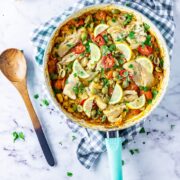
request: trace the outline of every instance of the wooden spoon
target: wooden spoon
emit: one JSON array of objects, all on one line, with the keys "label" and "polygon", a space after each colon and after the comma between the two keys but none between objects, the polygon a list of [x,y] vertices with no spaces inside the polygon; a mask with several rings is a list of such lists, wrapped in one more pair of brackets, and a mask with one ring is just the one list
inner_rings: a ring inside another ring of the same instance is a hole
[{"label": "wooden spoon", "polygon": [[26,75],[27,67],[25,58],[23,54],[20,50],[16,49],[7,49],[7,50],[3,52],[0,56],[0,68],[2,72],[12,83],[14,85],[21,95],[24,101],[30,116],[36,133],[40,144],[44,154],[47,161],[50,166],[54,166],[55,162],[48,144],[42,129],[41,125],[35,112],[29,97],[27,89],[26,80]]}]

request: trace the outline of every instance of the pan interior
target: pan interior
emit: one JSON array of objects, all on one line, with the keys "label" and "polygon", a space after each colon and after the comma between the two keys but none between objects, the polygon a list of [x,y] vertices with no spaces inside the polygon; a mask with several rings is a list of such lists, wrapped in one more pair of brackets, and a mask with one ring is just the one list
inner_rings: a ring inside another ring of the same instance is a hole
[{"label": "pan interior", "polygon": [[[160,102],[164,95],[168,84],[169,76],[169,71],[170,67],[169,60],[169,56],[166,43],[165,43],[164,39],[159,31],[153,23],[143,15],[140,13],[130,8],[118,5],[107,4],[105,5],[99,5],[87,7],[77,12],[76,12],[70,16],[63,22],[59,25],[52,35],[46,49],[44,57],[44,74],[46,86],[48,90],[50,96],[53,102],[57,108],[61,111],[69,118],[73,121],[84,127],[98,130],[103,131],[122,130],[126,128],[130,127],[141,121],[149,115],[157,106]],[[93,10],[111,10],[113,9],[118,9],[121,11],[125,11],[131,13],[135,16],[142,19],[142,21],[150,25],[151,29],[151,33],[156,37],[159,46],[164,58],[164,77],[158,94],[154,101],[149,105],[146,108],[142,113],[127,120],[126,122],[119,126],[115,125],[110,127],[107,127],[103,125],[95,125],[83,120],[84,119],[74,117],[71,113],[67,112],[59,103],[54,95],[51,85],[50,78],[49,76],[47,62],[48,62],[49,54],[51,51],[54,44],[54,41],[59,32],[60,29],[70,20],[80,16],[87,12],[89,12]]]}]

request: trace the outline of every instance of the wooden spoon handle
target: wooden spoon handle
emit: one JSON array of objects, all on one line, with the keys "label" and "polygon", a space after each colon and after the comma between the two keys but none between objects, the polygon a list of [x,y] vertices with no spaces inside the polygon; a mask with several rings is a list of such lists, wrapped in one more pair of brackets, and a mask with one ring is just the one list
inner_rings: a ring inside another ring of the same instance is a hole
[{"label": "wooden spoon handle", "polygon": [[41,147],[45,157],[47,161],[50,166],[54,166],[55,164],[55,162],[53,156],[46,139],[42,129],[41,125],[37,116],[30,100],[27,89],[26,84],[25,82],[20,85],[15,83],[14,84],[19,91],[24,101],[28,111],[31,118],[32,122],[34,128],[39,141]]}]

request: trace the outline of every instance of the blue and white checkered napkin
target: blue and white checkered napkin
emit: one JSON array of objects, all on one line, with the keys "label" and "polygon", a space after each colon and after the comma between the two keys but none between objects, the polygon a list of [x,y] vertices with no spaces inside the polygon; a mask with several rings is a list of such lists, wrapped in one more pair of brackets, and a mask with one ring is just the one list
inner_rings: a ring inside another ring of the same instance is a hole
[{"label": "blue and white checkered napkin", "polygon": [[[51,19],[47,22],[41,26],[34,30],[31,41],[32,41],[36,51],[35,60],[40,67],[43,63],[43,57],[46,46],[50,36],[54,30],[59,24],[61,22],[66,19],[66,17],[70,15],[74,12],[86,6],[105,3],[114,3],[128,6],[139,11],[149,18],[159,29],[165,39],[169,49],[170,55],[172,55],[172,51],[174,39],[174,30],[175,28],[173,16],[173,0],[80,0],[79,2],[74,4],[74,6],[70,7],[61,14]],[[79,126],[71,121],[67,120],[67,124],[72,130],[74,132],[80,135],[81,139],[77,149],[77,155],[78,159],[86,168],[90,168],[98,158],[102,152],[104,152],[106,149],[104,142],[104,134],[101,132],[83,128]],[[123,139],[127,141],[135,136],[139,132],[139,128],[141,127],[143,123],[141,123],[126,130],[120,131],[120,135]],[[59,112],[61,115],[63,113]]]}]

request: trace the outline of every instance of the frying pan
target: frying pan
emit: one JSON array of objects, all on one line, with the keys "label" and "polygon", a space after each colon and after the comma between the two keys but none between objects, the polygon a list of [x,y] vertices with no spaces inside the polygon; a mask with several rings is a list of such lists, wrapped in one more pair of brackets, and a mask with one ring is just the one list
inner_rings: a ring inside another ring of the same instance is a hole
[{"label": "frying pan", "polygon": [[[160,32],[152,22],[141,13],[131,8],[120,5],[112,4],[102,4],[100,5],[95,5],[84,8],[74,13],[70,16],[57,27],[53,33],[46,48],[44,56],[44,64],[43,68],[44,72],[45,84],[49,94],[55,106],[74,122],[86,128],[90,128],[95,130],[107,132],[107,136],[105,140],[108,154],[109,164],[111,172],[111,180],[123,180],[122,173],[122,163],[121,159],[122,139],[118,135],[118,131],[128,128],[142,121],[156,108],[162,99],[164,95],[167,88],[169,78],[170,68],[169,55],[167,46],[163,37]],[[47,63],[48,59],[48,56],[51,51],[55,37],[57,36],[59,31],[61,27],[65,24],[71,19],[80,16],[86,12],[93,10],[97,10],[102,9],[107,10],[114,9],[114,8],[134,14],[138,18],[142,19],[142,21],[150,25],[150,29],[151,33],[155,36],[157,40],[162,53],[164,57],[164,78],[161,87],[157,96],[155,100],[153,100],[152,104],[146,107],[146,108],[142,113],[135,117],[133,117],[127,121],[127,122],[120,126],[105,127],[102,125],[94,125],[90,124],[82,119],[77,119],[79,118],[74,117],[69,113],[63,109],[56,99],[53,92],[50,82],[48,71]]]}]

